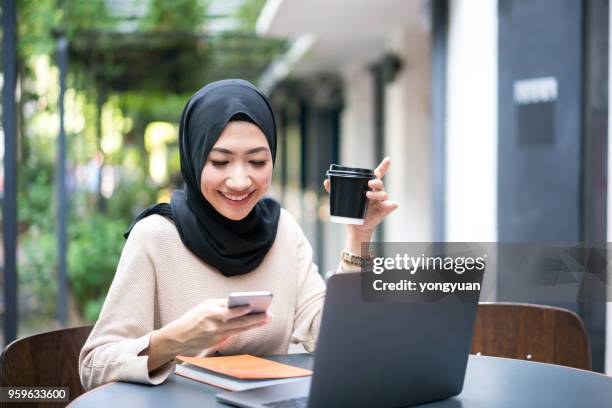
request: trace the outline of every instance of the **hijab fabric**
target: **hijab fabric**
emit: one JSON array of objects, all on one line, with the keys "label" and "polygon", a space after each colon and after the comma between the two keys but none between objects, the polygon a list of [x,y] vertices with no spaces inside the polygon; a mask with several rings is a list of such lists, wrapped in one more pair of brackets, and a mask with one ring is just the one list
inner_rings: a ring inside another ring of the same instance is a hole
[{"label": "hijab fabric", "polygon": [[243,220],[231,220],[219,213],[204,197],[200,188],[202,170],[211,150],[230,120],[248,120],[260,127],[268,142],[274,163],[276,155],[276,125],[271,105],[265,96],[253,85],[247,81],[239,79],[228,79],[206,85],[190,98],[182,112],[179,127],[179,144],[181,171],[185,186],[172,194],[171,202],[154,205],[144,210],[135,217],[124,237],[127,238],[134,225],[141,219],[153,214],[160,214],[173,220],[184,245],[199,258],[226,276],[243,275],[255,269],[262,261],[275,240],[280,212],[280,204],[271,198],[262,198]]}]

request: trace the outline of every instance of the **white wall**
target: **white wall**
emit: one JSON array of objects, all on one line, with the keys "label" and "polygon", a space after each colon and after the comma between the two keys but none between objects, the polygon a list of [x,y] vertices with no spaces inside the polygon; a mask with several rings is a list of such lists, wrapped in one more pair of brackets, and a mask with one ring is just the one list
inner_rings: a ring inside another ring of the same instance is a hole
[{"label": "white wall", "polygon": [[[472,0],[451,0],[450,4],[449,19],[447,66],[447,105],[446,136],[445,237],[447,241],[465,242],[495,242],[497,238],[497,57],[497,36],[498,28],[496,0],[485,0],[476,2]],[[488,257],[488,265],[484,280],[481,301],[494,301],[496,297],[496,253],[493,245],[484,247]]]},{"label": "white wall", "polygon": [[446,217],[445,234],[448,241],[494,242],[497,238],[497,46],[497,0],[474,1],[470,0],[452,0],[450,4],[450,12],[448,37],[446,151],[446,198],[445,213]]},{"label": "white wall", "polygon": [[393,82],[387,85],[385,93],[385,154],[391,158],[392,163],[388,173],[384,178],[386,188],[393,200],[399,200],[400,207],[386,219],[384,240],[390,242],[431,241],[433,234],[432,222],[430,132],[431,109],[430,94],[431,61],[430,52],[430,31],[423,27],[413,27],[410,31],[400,26],[390,31],[388,39],[388,49],[398,55],[402,59],[403,67]]},{"label": "white wall", "polygon": [[348,65],[342,73],[344,89],[344,108],[341,115],[340,160],[343,165],[366,168],[371,168],[375,167],[374,148],[375,144],[374,140],[373,83],[371,75],[366,65]]}]

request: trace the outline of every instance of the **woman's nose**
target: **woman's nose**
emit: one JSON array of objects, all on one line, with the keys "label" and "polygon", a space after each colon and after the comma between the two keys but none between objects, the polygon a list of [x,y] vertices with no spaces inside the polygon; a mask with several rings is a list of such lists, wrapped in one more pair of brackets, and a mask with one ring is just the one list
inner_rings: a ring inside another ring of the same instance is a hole
[{"label": "woman's nose", "polygon": [[235,191],[239,192],[243,191],[247,189],[251,186],[252,182],[251,178],[245,170],[240,166],[236,166],[233,170],[229,177],[227,178],[226,183],[227,187]]}]

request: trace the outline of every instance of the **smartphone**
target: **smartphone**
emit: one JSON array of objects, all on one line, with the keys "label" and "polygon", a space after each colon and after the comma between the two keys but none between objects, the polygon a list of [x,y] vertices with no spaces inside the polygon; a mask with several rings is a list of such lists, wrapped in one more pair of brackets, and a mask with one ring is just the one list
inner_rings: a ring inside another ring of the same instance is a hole
[{"label": "smartphone", "polygon": [[236,292],[230,293],[228,301],[228,308],[249,305],[251,306],[251,311],[249,314],[266,312],[272,300],[273,296],[272,292],[266,291],[254,291],[250,292]]}]

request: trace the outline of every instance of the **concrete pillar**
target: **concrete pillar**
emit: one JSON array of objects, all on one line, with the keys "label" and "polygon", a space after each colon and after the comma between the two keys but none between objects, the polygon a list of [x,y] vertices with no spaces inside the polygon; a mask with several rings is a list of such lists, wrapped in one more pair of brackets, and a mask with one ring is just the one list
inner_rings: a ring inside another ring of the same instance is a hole
[{"label": "concrete pillar", "polygon": [[403,27],[398,27],[390,31],[388,39],[388,50],[396,55],[401,59],[403,66],[393,81],[387,85],[385,99],[386,110],[385,119],[385,153],[393,160],[388,174],[385,178],[386,187],[392,199],[400,201],[400,207],[387,218],[385,229],[385,241],[431,241],[433,233],[432,220],[430,138],[430,78],[431,74],[430,41],[430,33],[428,29],[413,28],[409,31]]},{"label": "concrete pillar", "polygon": [[447,67],[446,176],[446,226],[445,236],[448,241],[496,241],[497,235],[497,0],[475,2],[468,0],[455,0],[450,2]]}]

